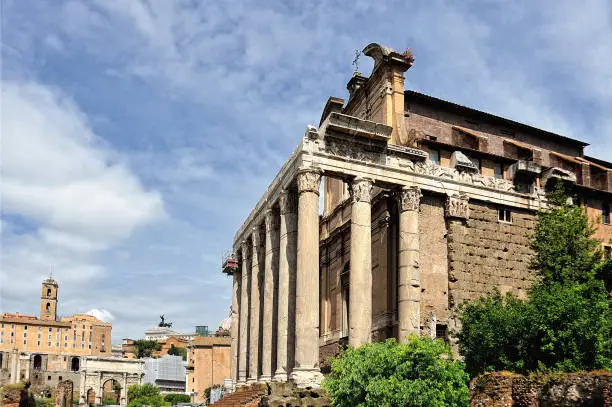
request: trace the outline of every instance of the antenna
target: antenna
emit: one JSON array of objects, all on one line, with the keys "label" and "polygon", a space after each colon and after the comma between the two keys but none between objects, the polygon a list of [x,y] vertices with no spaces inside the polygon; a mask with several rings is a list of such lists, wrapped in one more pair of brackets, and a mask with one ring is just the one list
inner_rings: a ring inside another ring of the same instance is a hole
[{"label": "antenna", "polygon": [[358,73],[359,65],[359,59],[361,55],[362,52],[359,50],[355,50],[355,57],[353,61],[352,60],[352,64],[354,67],[354,73]]}]

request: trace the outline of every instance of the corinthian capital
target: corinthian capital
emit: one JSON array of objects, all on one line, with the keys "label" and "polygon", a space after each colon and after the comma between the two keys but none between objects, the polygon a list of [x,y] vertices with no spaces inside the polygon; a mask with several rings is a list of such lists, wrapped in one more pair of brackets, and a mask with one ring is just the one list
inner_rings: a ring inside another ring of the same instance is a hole
[{"label": "corinthian capital", "polygon": [[249,246],[247,240],[242,240],[240,245],[241,249],[241,257],[243,261],[249,257],[248,254]]},{"label": "corinthian capital", "polygon": [[469,196],[462,194],[460,195],[453,195],[447,197],[446,210],[446,216],[449,217],[468,219],[469,217]]},{"label": "corinthian capital", "polygon": [[255,251],[259,249],[262,243],[261,235],[261,231],[259,226],[257,226],[252,229],[252,238],[253,250]]},{"label": "corinthian capital", "polygon": [[402,188],[398,196],[399,208],[401,212],[408,211],[418,211],[420,203],[420,199],[422,195],[419,187],[415,186]]},{"label": "corinthian capital", "polygon": [[290,213],[297,213],[298,201],[298,196],[296,190],[289,190],[283,189],[280,194],[280,212],[284,215]]},{"label": "corinthian capital", "polygon": [[321,179],[321,173],[315,170],[301,170],[297,175],[298,193],[307,192],[313,192],[319,195],[319,190]]},{"label": "corinthian capital", "polygon": [[355,178],[350,185],[350,193],[353,203],[358,202],[371,202],[371,194],[373,187],[373,182],[371,179],[363,178]]},{"label": "corinthian capital", "polygon": [[278,212],[270,208],[266,210],[265,215],[265,221],[266,233],[268,233],[272,230],[276,229],[278,226]]}]

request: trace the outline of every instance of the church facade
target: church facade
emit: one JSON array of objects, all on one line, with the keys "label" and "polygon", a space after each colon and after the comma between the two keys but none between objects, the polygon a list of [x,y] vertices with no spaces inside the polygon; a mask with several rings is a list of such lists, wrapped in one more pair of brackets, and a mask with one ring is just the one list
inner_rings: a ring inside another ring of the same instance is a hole
[{"label": "church facade", "polygon": [[[224,261],[223,272],[233,276],[231,375],[238,385],[271,380],[293,380],[300,386],[317,386],[321,380],[321,363],[347,345],[358,346],[364,343],[396,337],[402,343],[411,333],[451,341],[450,330],[461,328],[453,313],[459,304],[491,292],[495,288],[523,296],[531,283],[529,238],[535,226],[537,210],[547,207],[546,191],[559,181],[567,184],[596,225],[596,237],[602,241],[604,256],[611,254],[612,163],[583,154],[587,143],[403,88],[405,73],[414,63],[410,52],[401,53],[377,44],[369,44],[362,53],[374,59],[374,68],[369,78],[356,73],[348,83],[349,100],[329,97],[318,127],[308,126],[299,144],[236,233],[233,242],[233,255]],[[323,193],[323,208],[319,208],[319,195]]]}]

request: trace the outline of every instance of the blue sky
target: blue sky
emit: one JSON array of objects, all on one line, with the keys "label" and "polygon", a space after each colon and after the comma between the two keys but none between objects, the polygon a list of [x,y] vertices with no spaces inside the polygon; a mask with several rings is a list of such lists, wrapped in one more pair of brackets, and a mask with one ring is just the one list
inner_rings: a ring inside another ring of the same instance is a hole
[{"label": "blue sky", "polygon": [[[406,87],[590,142],[589,154],[612,160],[612,2],[604,0],[566,1],[347,1],[328,2],[119,0],[58,1],[52,0],[2,0],[2,93],[1,106],[2,218],[0,286],[0,311],[38,313],[39,282],[51,272],[60,281],[60,315],[91,311],[114,323],[113,340],[139,336],[163,314],[181,330],[191,330],[196,325],[216,326],[227,314],[231,300],[231,281],[220,272],[221,253],[231,248],[233,234],[300,139],[307,124],[316,124],[328,95],[346,97],[345,85],[352,74],[354,51],[374,41],[400,50],[412,48],[417,62],[406,76]],[[369,75],[371,62],[362,57],[360,71]]]}]

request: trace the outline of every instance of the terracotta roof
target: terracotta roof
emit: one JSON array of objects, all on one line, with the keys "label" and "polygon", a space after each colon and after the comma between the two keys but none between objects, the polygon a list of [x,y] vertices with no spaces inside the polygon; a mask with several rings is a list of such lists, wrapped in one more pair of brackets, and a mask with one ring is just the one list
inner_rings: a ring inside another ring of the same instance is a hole
[{"label": "terracotta roof", "polygon": [[611,171],[612,169],[606,167],[593,162],[585,159],[581,157],[576,157],[576,159],[580,161],[588,164],[595,167],[605,171]]},{"label": "terracotta roof", "polygon": [[231,345],[231,337],[211,337],[197,336],[190,342],[189,346],[194,347],[222,346],[226,345],[229,346]]},{"label": "terracotta roof", "polygon": [[566,161],[571,162],[576,164],[580,164],[582,163],[575,158],[567,155],[552,151],[550,151],[550,154],[558,157]]},{"label": "terracotta roof", "polygon": [[0,322],[7,323],[14,323],[28,325],[52,326],[57,327],[71,327],[71,323],[67,322],[58,321],[52,320],[44,320],[27,318],[15,317],[7,317],[0,314]]},{"label": "terracotta roof", "polygon": [[488,139],[488,137],[484,135],[482,135],[477,132],[467,128],[460,126],[453,125],[452,128],[468,135],[478,138],[484,139]]},{"label": "terracotta roof", "polygon": [[525,149],[531,151],[537,150],[537,149],[531,146],[518,141],[512,139],[504,138],[503,141],[507,143],[511,144],[519,148]]}]

